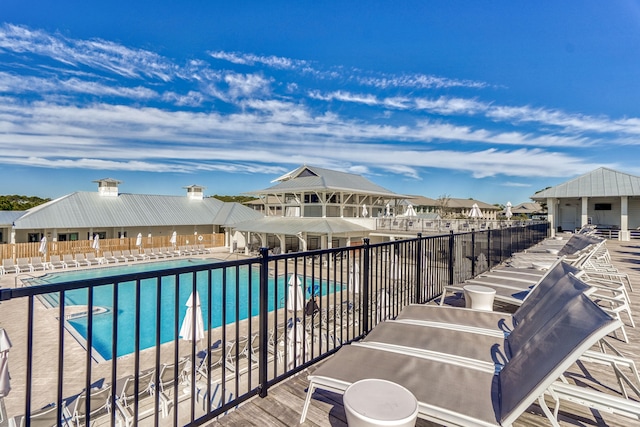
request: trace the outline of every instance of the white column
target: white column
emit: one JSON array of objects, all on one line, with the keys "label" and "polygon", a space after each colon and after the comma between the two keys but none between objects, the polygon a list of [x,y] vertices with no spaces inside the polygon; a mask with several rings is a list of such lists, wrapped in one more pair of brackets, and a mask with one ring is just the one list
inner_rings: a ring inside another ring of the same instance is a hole
[{"label": "white column", "polygon": [[621,210],[620,227],[619,240],[624,241],[630,241],[630,234],[628,230],[628,196],[621,196]]},{"label": "white column", "polygon": [[581,204],[581,227],[583,227],[588,224],[588,197],[582,197]]},{"label": "white column", "polygon": [[550,236],[554,238],[556,231],[556,198],[547,198],[547,206],[548,214],[547,218],[550,225]]}]

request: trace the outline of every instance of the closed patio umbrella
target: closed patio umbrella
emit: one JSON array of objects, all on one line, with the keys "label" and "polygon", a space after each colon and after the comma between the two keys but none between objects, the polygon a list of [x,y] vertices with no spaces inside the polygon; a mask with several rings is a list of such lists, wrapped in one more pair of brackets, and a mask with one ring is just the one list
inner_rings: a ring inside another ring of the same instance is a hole
[{"label": "closed patio umbrella", "polygon": [[139,247],[140,246],[142,245],[142,234],[140,233],[138,233],[136,240],[136,241],[135,245]]},{"label": "closed patio umbrella", "polygon": [[6,332],[4,329],[0,329],[0,398],[3,398],[8,395],[11,389],[10,384],[10,379],[8,363],[8,354],[10,349],[12,345]]},{"label": "closed patio umbrella", "polygon": [[97,251],[100,247],[99,236],[100,235],[96,234],[93,239],[92,248]]},{"label": "closed patio umbrella", "polygon": [[287,310],[290,311],[296,311],[304,309],[304,299],[303,292],[301,287],[301,283],[297,275],[291,275],[288,282],[288,287]]},{"label": "closed patio umbrella", "polygon": [[360,274],[359,269],[359,262],[356,260],[353,265],[350,269],[349,274],[348,288],[350,292],[357,294],[359,293],[359,278]]},{"label": "closed patio umbrella", "polygon": [[169,241],[173,246],[175,246],[177,241],[177,234],[174,230]]},{"label": "closed patio umbrella", "polygon": [[[201,304],[198,292],[197,292],[191,294],[185,304],[187,308],[181,327],[179,335],[181,338],[187,341],[191,341],[195,340],[197,342],[204,338],[205,334]],[[195,308],[195,326],[193,322],[193,311]]]},{"label": "closed patio umbrella", "polygon": [[47,251],[47,237],[45,236],[43,236],[41,240],[41,241],[38,252],[42,254],[42,255],[46,255]]},{"label": "closed patio umbrella", "polygon": [[367,217],[368,215],[368,210],[366,204],[363,204],[362,209],[362,215],[363,217]]},{"label": "closed patio umbrella", "polygon": [[508,201],[506,205],[505,212],[505,216],[508,220],[509,219],[513,216],[512,210],[511,212],[512,205],[510,201]]},{"label": "closed patio umbrella", "polygon": [[405,213],[406,216],[409,217],[416,217],[417,215],[413,206],[414,205],[409,204]]}]

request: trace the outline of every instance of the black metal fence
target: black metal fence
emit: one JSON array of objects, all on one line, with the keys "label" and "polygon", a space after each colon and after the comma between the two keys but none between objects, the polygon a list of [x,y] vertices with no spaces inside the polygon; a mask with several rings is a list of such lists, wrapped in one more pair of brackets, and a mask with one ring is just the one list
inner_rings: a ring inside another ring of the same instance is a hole
[{"label": "black metal fence", "polygon": [[[464,281],[502,262],[513,253],[529,247],[547,237],[547,223],[494,230],[413,238],[358,246],[270,256],[265,248],[258,258],[224,262],[185,260],[176,268],[160,263],[148,263],[154,270],[100,277],[97,273],[86,279],[53,283],[44,282],[40,285],[0,290],[0,320],[13,338],[11,365],[13,391],[4,399],[10,416],[51,411],[61,421],[85,424],[103,416],[113,424],[133,425],[143,417],[154,421],[155,425],[199,425],[222,414],[255,395],[266,396],[268,388],[338,350],[341,345],[360,338],[381,321],[395,317],[406,304],[426,302],[440,294],[444,285]],[[182,329],[186,320],[194,327]]]}]

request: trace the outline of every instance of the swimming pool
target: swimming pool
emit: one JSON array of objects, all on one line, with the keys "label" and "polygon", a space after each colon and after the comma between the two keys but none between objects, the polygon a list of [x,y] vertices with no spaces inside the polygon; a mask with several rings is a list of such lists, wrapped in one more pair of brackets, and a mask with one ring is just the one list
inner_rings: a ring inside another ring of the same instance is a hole
[{"label": "swimming pool", "polygon": [[[259,270],[244,266],[239,268],[228,268],[226,274],[226,292],[223,296],[223,269],[211,270],[211,287],[209,287],[209,270],[196,272],[196,287],[200,297],[205,329],[222,326],[223,302],[226,309],[226,324],[247,318],[251,307],[251,316],[259,315]],[[174,341],[176,314],[176,292],[178,300],[178,327],[187,312],[185,304],[193,289],[193,273],[185,273],[178,276],[178,283],[175,275],[162,277],[159,286],[157,279],[140,280],[140,350],[153,347],[156,339],[156,323],[158,291],[160,296],[160,343]],[[113,284],[94,287],[93,306],[102,308],[92,314],[92,344],[95,351],[105,360],[113,358],[113,325],[117,314],[117,358],[135,351],[135,306],[136,282],[123,282],[118,285],[118,312],[114,314]],[[30,284],[59,283],[99,277],[110,277],[115,275],[159,270],[211,263],[216,260],[182,259],[87,270],[46,274]],[[268,310],[272,311],[276,305],[282,307],[288,281],[287,277],[268,278]],[[64,292],[66,312],[73,313],[70,307],[88,305],[88,289],[77,289]],[[67,316],[67,321],[74,329],[79,340],[86,342],[88,319],[85,311],[78,316]],[[302,283],[308,298],[310,290],[320,287],[322,295],[344,289],[340,284],[313,282],[311,278],[306,278]],[[59,293],[48,295],[49,304],[59,306]],[[208,305],[210,288],[212,304]],[[274,303],[276,293],[278,301]]]}]

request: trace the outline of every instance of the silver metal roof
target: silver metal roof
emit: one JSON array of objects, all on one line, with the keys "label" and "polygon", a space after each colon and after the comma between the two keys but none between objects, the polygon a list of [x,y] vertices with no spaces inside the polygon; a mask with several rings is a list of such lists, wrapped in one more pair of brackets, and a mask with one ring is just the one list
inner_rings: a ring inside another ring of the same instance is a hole
[{"label": "silver metal roof", "polygon": [[359,175],[320,168],[305,165],[278,178],[278,184],[263,190],[259,190],[247,193],[256,195],[265,194],[317,191],[338,191],[361,194],[376,195],[392,198],[404,198],[407,196],[399,195],[378,185]]},{"label": "silver metal roof", "polygon": [[27,211],[0,211],[0,227],[10,227],[14,221],[24,214]]},{"label": "silver metal roof", "polygon": [[547,189],[533,195],[530,199],[537,200],[544,200],[548,198],[591,197],[605,197],[636,196],[640,196],[640,177],[635,176],[603,167],[578,177],[559,185]]},{"label": "silver metal roof", "polygon": [[315,234],[337,234],[353,232],[368,232],[371,230],[365,227],[340,218],[299,218],[277,217],[264,217],[259,219],[236,224],[234,228],[239,231],[248,232],[293,235],[303,232]]},{"label": "silver metal roof", "polygon": [[261,217],[260,213],[241,205],[231,207],[226,215],[218,216],[225,207],[225,203],[215,198],[193,199],[183,196],[143,195],[139,194],[120,194],[116,197],[101,196],[98,192],[76,192],[38,206],[27,211],[15,221],[16,229],[51,228],[79,228],[192,225],[210,224],[215,225],[227,225],[253,217]]}]

